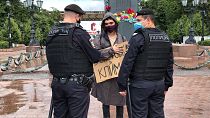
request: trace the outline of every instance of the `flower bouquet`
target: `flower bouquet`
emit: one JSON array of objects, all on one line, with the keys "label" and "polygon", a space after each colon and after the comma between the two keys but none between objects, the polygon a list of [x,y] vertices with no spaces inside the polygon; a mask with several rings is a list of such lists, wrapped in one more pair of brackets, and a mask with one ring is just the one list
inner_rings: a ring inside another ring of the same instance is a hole
[{"label": "flower bouquet", "polygon": [[136,21],[136,14],[134,10],[130,8],[129,7],[126,11],[118,12],[114,14],[116,16],[117,22],[123,22],[123,21],[132,23]]}]

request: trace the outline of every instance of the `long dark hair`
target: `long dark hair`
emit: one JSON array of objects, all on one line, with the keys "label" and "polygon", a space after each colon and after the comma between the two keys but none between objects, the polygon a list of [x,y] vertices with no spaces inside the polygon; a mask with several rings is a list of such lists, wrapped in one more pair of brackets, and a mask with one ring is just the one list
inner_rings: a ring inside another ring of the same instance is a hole
[{"label": "long dark hair", "polygon": [[103,37],[107,39],[108,39],[108,35],[106,31],[104,30],[105,28],[105,21],[108,20],[113,20],[115,22],[116,28],[116,33],[118,33],[118,25],[119,25],[115,19],[114,20],[111,16],[107,18],[102,21],[101,26],[101,31],[100,40],[102,36]]}]

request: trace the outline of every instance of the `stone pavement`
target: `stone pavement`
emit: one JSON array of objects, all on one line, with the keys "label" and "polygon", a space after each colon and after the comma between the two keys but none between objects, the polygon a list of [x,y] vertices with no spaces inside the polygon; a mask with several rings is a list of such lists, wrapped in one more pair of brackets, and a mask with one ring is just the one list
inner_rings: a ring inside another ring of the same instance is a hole
[{"label": "stone pavement", "polygon": [[[0,76],[0,112],[0,118],[47,118],[49,110],[51,95],[50,82],[52,77],[49,74],[46,66],[34,73],[7,74]],[[165,112],[166,118],[210,118],[210,70],[207,68],[203,68],[196,70],[181,70],[176,68],[174,74],[174,87],[170,88],[166,95],[165,104]],[[91,96],[91,99],[89,111],[88,118],[102,118],[102,114],[101,103],[95,98]],[[12,52],[0,52],[0,62],[7,60],[8,56],[12,56],[15,57],[26,51],[24,50],[20,51]],[[111,106],[111,118],[115,118],[115,107]],[[125,107],[125,118],[127,118],[127,113]],[[8,81],[1,81],[1,80],[5,79]]]},{"label": "stone pavement", "polygon": [[[50,103],[51,90],[49,86],[50,84],[50,78],[53,78],[45,71],[38,71],[40,72],[32,73],[15,74],[3,75],[0,80],[5,79],[17,79],[14,81],[0,81],[0,118],[46,118],[48,114]],[[174,87],[170,88],[166,95],[165,106],[165,110],[166,118],[209,118],[210,114],[210,76],[209,69],[205,68],[200,69],[202,70],[189,71],[185,71],[175,70],[174,79]],[[89,111],[88,118],[102,118],[102,114],[101,103],[91,96],[91,101]],[[115,109],[112,105],[111,110],[111,118],[115,118]],[[125,118],[127,118],[127,114],[125,111]],[[47,69],[47,66],[43,67]]]}]

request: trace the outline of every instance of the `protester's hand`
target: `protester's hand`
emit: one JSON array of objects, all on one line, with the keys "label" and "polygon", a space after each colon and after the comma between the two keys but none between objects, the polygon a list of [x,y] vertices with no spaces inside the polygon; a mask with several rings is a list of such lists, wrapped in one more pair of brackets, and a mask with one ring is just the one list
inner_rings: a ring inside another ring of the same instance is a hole
[{"label": "protester's hand", "polygon": [[122,96],[126,96],[126,91],[122,91],[118,93],[121,95]]},{"label": "protester's hand", "polygon": [[118,47],[118,45],[116,44],[113,46],[112,47],[115,53],[122,53],[123,51],[123,49]]},{"label": "protester's hand", "polygon": [[168,91],[164,91],[165,96],[167,92]]}]

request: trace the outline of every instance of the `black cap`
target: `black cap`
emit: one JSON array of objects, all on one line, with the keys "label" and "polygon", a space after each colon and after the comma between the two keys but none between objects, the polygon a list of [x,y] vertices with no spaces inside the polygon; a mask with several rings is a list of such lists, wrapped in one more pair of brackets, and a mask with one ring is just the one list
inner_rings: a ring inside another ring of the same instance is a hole
[{"label": "black cap", "polygon": [[67,6],[64,8],[64,11],[72,11],[79,14],[84,15],[85,13],[78,5],[74,4],[71,4]]},{"label": "black cap", "polygon": [[154,15],[154,13],[151,9],[145,8],[141,9],[138,13],[137,11],[137,16],[142,15]]}]

